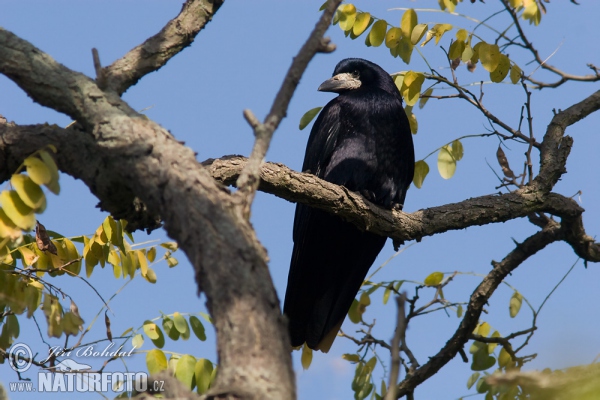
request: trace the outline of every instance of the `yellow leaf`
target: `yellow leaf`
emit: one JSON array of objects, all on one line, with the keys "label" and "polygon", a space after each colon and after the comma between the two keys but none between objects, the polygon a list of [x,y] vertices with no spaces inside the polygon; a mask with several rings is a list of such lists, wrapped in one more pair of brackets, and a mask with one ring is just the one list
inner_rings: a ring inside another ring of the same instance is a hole
[{"label": "yellow leaf", "polygon": [[360,358],[359,355],[355,354],[349,354],[347,353],[342,355],[342,358],[351,362],[359,362]]},{"label": "yellow leaf", "polygon": [[146,275],[143,275],[144,278],[149,282],[154,284],[157,280],[157,277],[155,271],[151,268],[148,267]]},{"label": "yellow leaf", "polygon": [[40,159],[36,157],[29,157],[24,161],[24,165],[26,166],[28,174],[33,181],[39,185],[46,184],[50,182],[52,178],[51,172],[47,165]]},{"label": "yellow leaf", "polygon": [[154,262],[156,255],[156,249],[154,246],[147,251],[146,256],[149,262]]},{"label": "yellow leaf", "polygon": [[523,2],[523,0],[509,0],[511,7],[516,8],[522,6]]},{"label": "yellow leaf", "polygon": [[402,37],[397,47],[396,48],[397,53],[406,64],[409,64],[413,50],[414,47],[410,41],[408,37]]},{"label": "yellow leaf", "polygon": [[27,247],[20,247],[18,249],[22,256],[22,260],[25,266],[30,266],[36,261],[38,257],[35,252],[30,249]]},{"label": "yellow leaf", "polygon": [[500,54],[500,57],[498,65],[494,71],[490,73],[490,77],[493,82],[498,83],[503,81],[508,74],[510,67],[510,61],[508,57],[504,54]]},{"label": "yellow leaf", "polygon": [[41,188],[28,176],[21,174],[14,174],[11,178],[11,184],[14,188],[23,202],[29,207],[40,213],[46,208],[46,198]]},{"label": "yellow leaf", "polygon": [[[411,44],[416,45],[428,31],[428,25],[426,24],[417,24],[413,29],[411,35]],[[423,46],[424,44],[420,45]]]},{"label": "yellow leaf", "polygon": [[407,9],[404,13],[401,19],[400,27],[402,32],[403,37],[410,38],[413,30],[418,22],[418,18],[416,12],[412,9]]},{"label": "yellow leaf", "polygon": [[444,275],[442,272],[433,272],[425,278],[424,283],[427,286],[436,286],[440,284],[442,282]]},{"label": "yellow leaf", "polygon": [[21,231],[6,214],[4,210],[0,207],[0,237],[4,238],[8,238],[11,240],[16,240],[21,237],[22,234]]},{"label": "yellow leaf", "polygon": [[431,29],[434,31],[434,35],[436,39],[436,46],[439,42],[439,41],[444,34],[446,32],[452,29],[454,27],[450,24],[443,23],[445,24],[437,24]]},{"label": "yellow leaf", "polygon": [[515,291],[510,300],[509,307],[509,313],[511,318],[514,318],[519,312],[522,305],[523,297],[519,292]]},{"label": "yellow leaf", "polygon": [[394,27],[393,27],[387,32],[385,40],[386,47],[390,48],[396,48],[399,43],[402,36],[402,32],[400,28]]},{"label": "yellow leaf", "polygon": [[353,26],[355,22],[356,16],[356,7],[352,4],[343,4],[338,8],[339,14],[339,24],[340,28],[344,31],[349,31]]},{"label": "yellow leaf", "polygon": [[510,73],[510,79],[513,84],[515,84],[519,82],[521,78],[522,74],[522,70],[515,64],[513,65],[512,65]]},{"label": "yellow leaf", "polygon": [[466,45],[461,56],[461,60],[465,63],[466,63],[471,60],[474,54],[474,50],[473,49],[470,45]]},{"label": "yellow leaf", "polygon": [[313,357],[312,350],[305,343],[302,349],[301,359],[301,363],[304,370],[308,369],[312,361],[312,355]]},{"label": "yellow leaf", "polygon": [[449,146],[445,146],[440,149],[438,156],[438,170],[443,179],[450,179],[454,174],[456,170],[456,161],[450,152]]},{"label": "yellow leaf", "polygon": [[429,167],[427,163],[423,160],[420,160],[415,163],[413,182],[417,188],[421,188],[424,180],[427,175],[429,172]]},{"label": "yellow leaf", "polygon": [[373,25],[369,33],[368,37],[369,41],[372,46],[376,47],[380,46],[383,42],[386,36],[387,26],[387,22],[384,20],[377,20]]},{"label": "yellow leaf", "polygon": [[210,361],[206,359],[199,359],[196,364],[194,372],[196,381],[197,391],[199,394],[203,394],[207,392],[210,387],[214,373],[215,369]]},{"label": "yellow leaf", "polygon": [[500,53],[498,45],[492,45],[482,42],[479,44],[479,58],[483,67],[489,72],[493,72],[497,68],[500,61]]},{"label": "yellow leaf", "polygon": [[152,349],[147,353],[146,358],[146,362],[148,370],[150,374],[155,374],[161,371],[166,370],[168,365],[167,360],[165,354],[161,350],[157,349]]},{"label": "yellow leaf", "polygon": [[353,35],[357,37],[361,35],[368,27],[371,21],[371,17],[369,13],[367,12],[362,12],[358,14],[357,14],[354,25],[353,24],[352,31]]},{"label": "yellow leaf", "polygon": [[424,74],[412,71],[407,71],[403,78],[401,93],[405,101],[406,105],[410,106],[414,106],[418,100],[421,90],[422,85],[425,79]]},{"label": "yellow leaf", "polygon": [[532,23],[538,26],[541,21],[541,12],[537,3],[536,0],[523,0],[524,10],[522,16],[525,20],[529,20],[530,24]]},{"label": "yellow leaf", "polygon": [[478,328],[478,334],[482,336],[487,337],[489,334],[491,330],[491,326],[486,322],[484,322],[480,324]]},{"label": "yellow leaf", "polygon": [[468,32],[464,29],[459,29],[456,34],[456,40],[465,42],[468,36]]},{"label": "yellow leaf", "polygon": [[18,227],[26,231],[32,230],[35,225],[36,218],[33,210],[24,203],[19,196],[16,191],[3,191],[0,195],[0,203],[7,217]]},{"label": "yellow leaf", "polygon": [[412,106],[407,105],[405,108],[405,112],[407,116],[412,134],[416,134],[418,131],[418,122],[415,115],[412,111]]},{"label": "yellow leaf", "polygon": [[134,252],[137,256],[139,263],[141,273],[144,278],[147,274],[148,270],[148,265],[146,257],[142,251],[138,250]]}]

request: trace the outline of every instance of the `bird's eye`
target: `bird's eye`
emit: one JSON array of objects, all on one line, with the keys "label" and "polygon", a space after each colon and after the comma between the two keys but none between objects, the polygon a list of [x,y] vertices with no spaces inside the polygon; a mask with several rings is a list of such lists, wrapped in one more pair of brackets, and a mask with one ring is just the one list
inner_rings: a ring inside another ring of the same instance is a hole
[{"label": "bird's eye", "polygon": [[352,77],[356,79],[358,79],[360,76],[360,74],[358,70],[356,70],[352,72]]}]

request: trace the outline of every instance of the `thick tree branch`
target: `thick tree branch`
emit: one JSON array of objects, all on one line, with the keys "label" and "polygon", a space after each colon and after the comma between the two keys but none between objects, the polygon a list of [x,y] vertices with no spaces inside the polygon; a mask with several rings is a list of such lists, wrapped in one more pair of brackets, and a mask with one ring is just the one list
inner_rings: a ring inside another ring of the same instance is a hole
[{"label": "thick tree branch", "polygon": [[286,115],[289,104],[302,75],[310,62],[317,52],[332,52],[336,47],[327,40],[322,37],[330,25],[335,11],[342,0],[329,0],[327,6],[309,37],[294,59],[275,98],[270,111],[263,123],[260,123],[250,110],[244,110],[244,116],[254,130],[255,142],[248,163],[240,175],[237,182],[238,191],[234,195],[235,201],[239,203],[239,208],[244,218],[249,218],[251,205],[259,184],[260,166],[265,157],[275,130]]},{"label": "thick tree branch", "polygon": [[[261,177],[260,190],[294,202],[298,202],[329,211],[351,222],[360,228],[400,241],[419,240],[423,237],[452,230],[464,229],[470,226],[501,222],[526,216],[533,212],[546,212],[574,222],[572,246],[580,248],[578,254],[590,261],[600,261],[597,254],[598,244],[589,241],[589,236],[585,235],[581,218],[583,209],[572,199],[553,193],[543,196],[527,187],[522,190],[500,195],[490,195],[473,198],[456,203],[420,210],[410,214],[383,209],[367,201],[361,195],[320,179],[311,174],[294,172],[282,164],[264,163],[261,169]],[[246,159],[240,156],[231,156],[205,162],[214,178],[229,186],[235,184],[236,178],[244,166]]]},{"label": "thick tree branch", "polygon": [[145,75],[159,69],[167,63],[170,59],[192,43],[197,35],[206,25],[224,2],[224,0],[188,0],[184,4],[179,15],[167,23],[162,30],[131,50],[124,56],[109,66],[103,69],[106,82],[106,89],[114,91],[120,95],[130,87],[134,85]]},{"label": "thick tree branch", "polygon": [[[217,334],[219,373],[211,393],[232,395],[240,398],[295,399],[295,380],[291,365],[287,329],[266,263],[267,256],[248,221],[238,217],[229,193],[220,186],[196,160],[193,151],[175,140],[172,135],[160,126],[135,112],[113,92],[104,92],[97,87],[94,81],[55,62],[50,56],[9,32],[0,29],[0,71],[19,85],[34,101],[68,114],[82,125],[83,131],[67,130],[61,142],[58,134],[48,138],[58,149],[80,140],[80,136],[88,136],[88,142],[93,159],[83,159],[80,154],[58,152],[61,164],[71,158],[84,170],[90,162],[95,171],[87,171],[76,178],[87,178],[86,184],[100,195],[95,178],[117,181],[119,190],[135,194],[148,209],[151,215],[160,215],[164,221],[167,233],[179,243],[195,269],[199,289],[206,293],[208,308],[213,317]],[[22,143],[17,141],[8,146],[4,142],[1,150],[6,160]],[[21,141],[30,141],[30,136]]]}]

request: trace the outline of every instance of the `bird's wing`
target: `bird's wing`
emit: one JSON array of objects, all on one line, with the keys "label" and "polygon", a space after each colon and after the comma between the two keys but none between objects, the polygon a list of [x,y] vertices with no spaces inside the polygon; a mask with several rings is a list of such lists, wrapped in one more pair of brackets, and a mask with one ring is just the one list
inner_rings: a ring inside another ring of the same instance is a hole
[{"label": "bird's wing", "polygon": [[[310,136],[308,142],[303,165],[302,170],[304,172],[308,171],[320,178],[324,178],[325,169],[335,148],[340,130],[340,116],[341,106],[337,98],[329,102],[321,111],[311,130]],[[306,229],[305,222],[310,218],[311,208],[299,205],[296,209],[294,222],[293,235],[294,242],[296,242],[303,236]]]}]

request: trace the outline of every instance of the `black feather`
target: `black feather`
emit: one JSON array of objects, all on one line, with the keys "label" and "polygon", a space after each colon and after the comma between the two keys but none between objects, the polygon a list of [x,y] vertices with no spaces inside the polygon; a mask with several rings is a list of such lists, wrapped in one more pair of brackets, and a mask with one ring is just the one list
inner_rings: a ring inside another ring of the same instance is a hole
[{"label": "black feather", "polygon": [[[339,92],[339,96],[328,103],[323,109],[314,124],[308,142],[303,168],[321,178],[357,192],[369,194],[369,200],[386,208],[403,204],[414,173],[414,152],[409,123],[403,108],[400,94],[389,74],[375,64],[361,59],[345,59],[337,65],[332,78],[321,85],[320,90]],[[305,342],[313,349],[328,350],[369,269],[385,243],[386,238],[361,230],[329,213],[298,204],[296,209],[293,235],[294,245],[283,312],[288,316],[292,346],[299,346]]]}]

